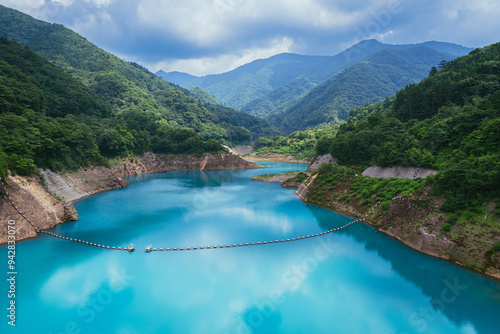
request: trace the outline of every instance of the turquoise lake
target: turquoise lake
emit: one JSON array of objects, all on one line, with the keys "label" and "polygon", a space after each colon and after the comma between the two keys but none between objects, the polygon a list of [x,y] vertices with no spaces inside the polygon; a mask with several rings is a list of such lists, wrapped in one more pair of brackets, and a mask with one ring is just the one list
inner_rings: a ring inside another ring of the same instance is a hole
[{"label": "turquoise lake", "polygon": [[[4,278],[0,286],[3,313],[0,333],[146,333],[484,333],[500,333],[500,282],[441,260],[429,257],[414,251],[363,223],[357,223],[339,232],[295,242],[238,248],[144,253],[145,246],[149,244],[156,248],[193,247],[259,242],[301,236],[324,231],[347,224],[354,219],[319,207],[303,203],[294,193],[294,189],[284,189],[279,184],[251,181],[250,176],[306,169],[306,165],[264,162],[265,169],[215,172],[176,172],[130,177],[130,187],[98,194],[74,203],[80,215],[79,221],[59,225],[51,232],[106,245],[124,247],[131,243],[136,245],[136,252],[104,250],[43,235],[17,244],[16,328],[7,325],[7,283]],[[2,245],[3,268],[7,268],[7,249]]]}]

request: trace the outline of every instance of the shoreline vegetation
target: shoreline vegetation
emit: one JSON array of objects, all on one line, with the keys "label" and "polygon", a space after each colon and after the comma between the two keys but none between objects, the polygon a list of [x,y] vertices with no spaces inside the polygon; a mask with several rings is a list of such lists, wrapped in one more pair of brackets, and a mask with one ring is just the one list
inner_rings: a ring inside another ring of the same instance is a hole
[{"label": "shoreline vegetation", "polygon": [[[458,217],[440,210],[443,200],[433,194],[426,178],[369,177],[363,175],[364,168],[355,168],[325,163],[319,167],[318,171],[311,171],[270,175],[254,176],[252,180],[271,182],[280,182],[283,187],[293,187],[298,188],[296,193],[304,202],[316,205],[357,218],[362,218],[371,211],[378,202],[379,204],[367,218],[365,222],[388,236],[421,253],[446,260],[452,263],[500,280],[500,253],[495,249],[497,244],[485,237],[492,235],[500,235],[496,230],[497,223],[500,220],[491,203],[485,204],[486,218],[483,212],[473,217]],[[477,220],[471,227],[470,220]]]},{"label": "shoreline vegetation", "polygon": [[[31,176],[13,175],[9,173],[4,182],[8,188],[11,199],[20,209],[35,225],[40,230],[49,229],[61,223],[78,220],[78,214],[73,205],[74,201],[104,191],[126,187],[129,183],[123,179],[128,176],[166,172],[178,170],[193,170],[197,171],[228,170],[262,168],[262,166],[231,154],[179,155],[155,154],[148,152],[141,156],[134,156],[110,160],[109,166],[92,166],[79,168],[78,170],[66,173],[55,173],[48,170],[41,170],[39,174]],[[36,231],[17,213],[3,192],[0,195],[0,224],[3,231],[7,231],[6,225],[9,220],[15,220],[17,224],[17,241],[37,236]],[[3,232],[0,236],[0,245],[7,242],[7,234]]]}]

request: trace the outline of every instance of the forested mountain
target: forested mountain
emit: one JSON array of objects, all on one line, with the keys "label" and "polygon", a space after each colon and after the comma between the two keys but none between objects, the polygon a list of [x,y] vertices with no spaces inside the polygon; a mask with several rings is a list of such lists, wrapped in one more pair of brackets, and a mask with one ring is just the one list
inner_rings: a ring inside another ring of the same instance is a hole
[{"label": "forested mountain", "polygon": [[418,166],[435,168],[439,170],[434,187],[437,192],[444,194],[446,200],[442,208],[447,211],[461,211],[464,207],[473,208],[482,204],[487,198],[498,198],[500,187],[500,92],[500,43],[472,51],[469,55],[451,61],[440,71],[431,75],[418,84],[411,84],[396,94],[394,98],[378,104],[354,109],[348,122],[341,125],[334,139],[329,139],[330,145],[323,143],[321,151],[328,151],[344,165],[363,165],[376,164],[382,166]]},{"label": "forested mountain", "polygon": [[[251,102],[241,109],[253,115],[265,117],[284,112],[297,103],[315,87],[329,79],[336,74],[352,65],[359,63],[374,54],[382,50],[395,50],[408,49],[416,45],[395,45],[383,44],[373,39],[361,41],[357,44],[334,56],[328,57],[322,62],[317,64],[309,69],[294,80],[264,96]],[[465,54],[469,51],[465,48],[457,46],[456,52],[456,56]],[[436,42],[432,45],[440,47],[449,43]]]},{"label": "forested mountain", "polygon": [[225,150],[219,142],[213,139],[204,142],[200,136],[191,130],[170,127],[165,120],[150,118],[139,113],[131,114],[126,118],[112,115],[111,108],[101,97],[77,80],[40,56],[15,42],[0,37],[0,177],[5,177],[6,170],[25,175],[31,175],[38,168],[49,168],[55,171],[73,169],[90,164],[107,164],[107,158],[130,154],[141,154],[147,151],[162,153],[186,153],[199,154],[208,152],[217,153]]},{"label": "forested mountain", "polygon": [[140,120],[139,124],[146,124],[151,121],[162,121],[168,128],[187,127],[193,129],[205,139],[213,138],[229,143],[238,143],[251,140],[248,130],[242,131],[247,124],[237,122],[249,120],[253,123],[260,120],[241,117],[241,112],[228,109],[222,113],[206,106],[185,90],[170,84],[136,64],[126,62],[98,48],[76,33],[60,25],[47,23],[0,5],[0,35],[26,46],[62,69],[83,83],[92,91],[103,98],[114,115],[127,120]]},{"label": "forested mountain", "polygon": [[57,117],[63,117],[69,114],[99,117],[111,117],[111,109],[109,104],[86,86],[55,66],[34,53],[16,43],[11,42],[0,36],[0,85],[0,112],[5,113],[21,113],[25,110],[31,110],[46,116]]},{"label": "forested mountain", "polygon": [[[266,59],[262,59],[256,60],[225,73],[214,75],[209,75],[197,78],[187,81],[182,80],[175,82],[189,89],[196,87],[201,87],[216,97],[219,101],[228,106],[233,108],[240,109],[250,102],[286,84],[299,76],[313,66],[322,62],[329,57],[317,56],[305,56],[294,54],[279,54]],[[166,76],[173,79],[180,78],[179,74],[171,73]]]},{"label": "forested mountain", "polygon": [[186,81],[189,75],[172,72],[162,76],[169,80],[188,88],[199,86],[215,96],[220,101],[228,106],[240,109],[251,114],[265,117],[270,114],[282,112],[297,102],[316,86],[324,82],[340,71],[364,60],[368,57],[384,49],[399,50],[408,49],[420,46],[426,46],[438,52],[450,54],[455,57],[467,54],[471,49],[454,44],[438,42],[428,42],[412,45],[394,45],[384,44],[374,40],[365,40],[334,56],[316,57],[286,54],[279,55],[265,59],[261,59],[242,66],[233,71],[216,75],[211,75]]},{"label": "forested mountain", "polygon": [[282,112],[269,115],[270,122],[284,132],[288,133],[309,127],[314,127],[324,123],[343,121],[347,119],[349,112],[352,108],[379,101],[393,95],[408,84],[417,83],[428,75],[431,67],[436,66],[443,60],[449,61],[456,57],[452,55],[440,53],[426,46],[420,46],[408,49],[386,49],[379,51],[362,61],[345,69],[315,88],[298,102]]},{"label": "forested mountain", "polygon": [[180,86],[184,87],[185,83],[190,81],[191,80],[198,78],[198,77],[185,73],[176,71],[170,72],[165,72],[162,70],[158,70],[155,74],[165,80],[165,81],[173,83]]},{"label": "forested mountain", "polygon": [[[229,122],[235,126],[232,130],[237,131],[240,138],[244,138],[246,133],[247,143],[252,139],[256,139],[257,137],[274,135],[280,133],[277,129],[271,126],[269,122],[263,118],[258,118],[241,111],[236,111],[233,109],[225,106],[216,99],[215,97],[199,87],[196,87],[190,90],[190,94],[194,95],[197,99],[205,104],[208,108],[214,112],[226,116]],[[236,127],[237,124],[245,124],[245,127]]]}]

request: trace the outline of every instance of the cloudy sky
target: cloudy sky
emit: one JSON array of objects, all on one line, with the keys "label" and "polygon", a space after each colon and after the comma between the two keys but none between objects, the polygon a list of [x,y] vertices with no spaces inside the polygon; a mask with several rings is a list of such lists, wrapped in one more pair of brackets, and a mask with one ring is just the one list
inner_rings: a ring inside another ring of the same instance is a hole
[{"label": "cloudy sky", "polygon": [[224,72],[255,59],[268,57],[278,53],[287,52],[316,55],[333,55],[363,39],[375,38],[382,42],[392,44],[404,44],[434,40],[451,42],[471,47],[479,47],[500,41],[500,1],[494,0],[250,0],[0,0],[0,4],[17,9],[42,20],[64,24],[100,47],[129,61],[135,61],[155,72],[160,69],[167,71],[176,70],[198,75]]}]

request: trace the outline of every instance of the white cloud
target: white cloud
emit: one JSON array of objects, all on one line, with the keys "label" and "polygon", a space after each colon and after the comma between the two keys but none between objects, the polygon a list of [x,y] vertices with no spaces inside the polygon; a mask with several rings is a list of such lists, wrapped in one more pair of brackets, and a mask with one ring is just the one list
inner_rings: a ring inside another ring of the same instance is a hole
[{"label": "white cloud", "polygon": [[53,3],[61,5],[65,7],[67,7],[73,4],[73,0],[52,0]]},{"label": "white cloud", "polygon": [[[428,40],[437,40],[457,43],[469,46],[482,46],[498,41],[495,31],[500,31],[500,3],[496,0],[445,0],[437,2],[433,0],[422,0],[417,2],[410,0],[280,0],[119,0],[0,0],[1,4],[17,9],[41,19],[64,24],[105,49],[124,55],[129,59],[143,64],[152,70],[177,70],[199,75],[224,72],[258,58],[265,58],[281,52],[332,55],[364,39],[375,38],[387,43],[410,43]],[[396,7],[396,12],[385,15]]]},{"label": "white cloud", "polygon": [[[486,45],[500,41],[497,31],[500,31],[500,22],[497,17],[500,17],[500,3],[496,0],[480,0],[472,2],[447,0],[432,8],[426,8],[426,10],[417,11],[404,25],[401,25],[395,33],[398,34],[398,41],[411,41],[411,33],[418,30],[418,34],[414,34],[414,38],[418,38],[418,41],[435,40],[458,43],[466,46],[477,47]],[[413,7],[408,12],[415,11]]]},{"label": "white cloud", "polygon": [[226,37],[232,33],[222,23],[222,21],[218,19],[216,9],[211,2],[200,0],[185,1],[167,0],[147,0],[141,2],[137,8],[137,16],[140,25],[156,29],[166,34],[175,36],[200,46],[210,45],[216,40]]},{"label": "white cloud", "polygon": [[21,11],[25,12],[29,12],[33,9],[38,8],[44,5],[45,4],[45,0],[2,0],[0,3],[5,6],[7,7],[14,8]]},{"label": "white cloud", "polygon": [[386,0],[377,2],[353,12],[347,12],[343,9],[317,0],[277,0],[273,1],[265,0],[246,1],[234,0],[216,0],[212,2],[201,0],[187,0],[183,1],[165,0],[144,0],[137,6],[137,17],[139,24],[158,30],[165,34],[181,38],[200,47],[204,47],[227,42],[240,36],[251,35],[253,31],[257,31],[267,28],[287,29],[332,30],[344,29],[364,18],[375,8],[379,8]]},{"label": "white cloud", "polygon": [[206,57],[191,59],[182,59],[162,61],[158,63],[146,65],[151,70],[155,72],[159,70],[170,71],[179,71],[199,76],[209,74],[220,73],[228,71],[257,59],[266,58],[281,53],[289,52],[293,44],[293,39],[286,37],[272,40],[267,47],[257,47],[241,50],[233,54],[226,54],[214,57]]},{"label": "white cloud", "polygon": [[108,35],[116,35],[120,33],[120,29],[115,23],[112,16],[108,12],[104,11],[99,11],[92,14],[88,14],[76,20],[70,28],[79,33],[85,36],[85,35],[95,33],[102,33],[103,29]]},{"label": "white cloud", "polygon": [[87,3],[94,3],[96,6],[97,7],[107,6],[114,0],[83,0]]}]

